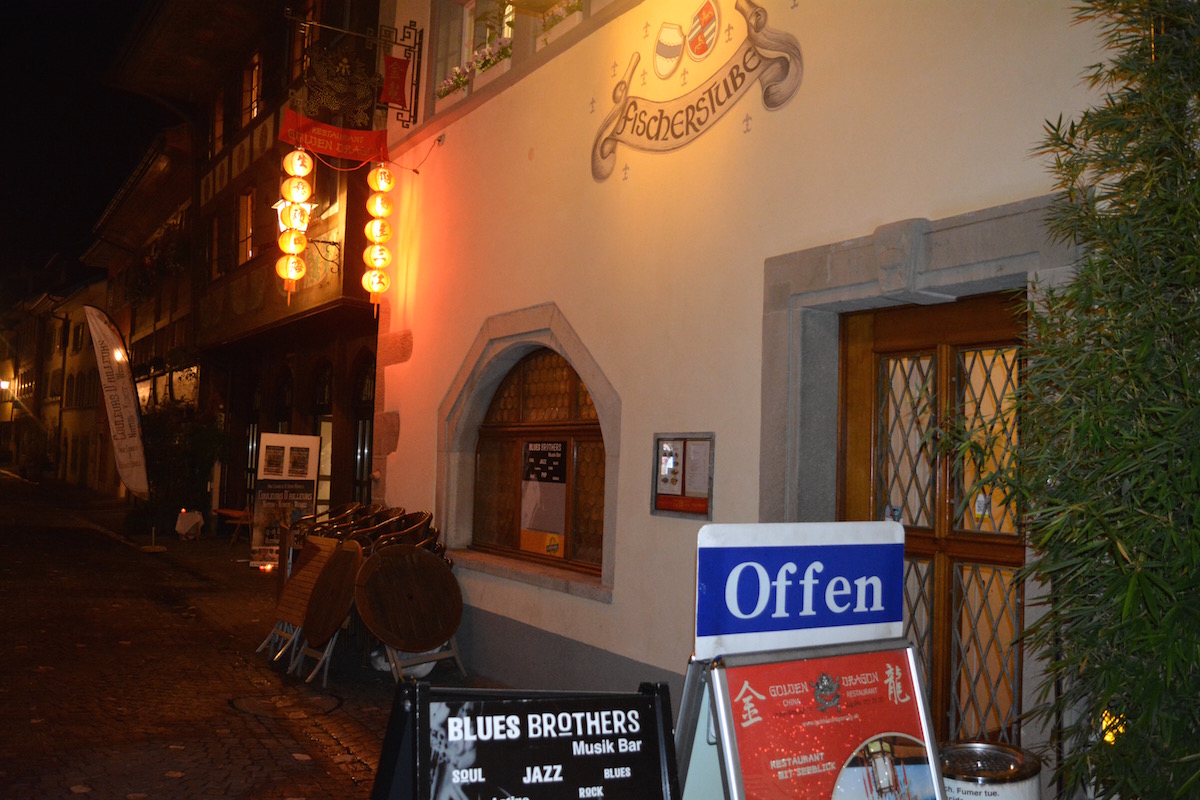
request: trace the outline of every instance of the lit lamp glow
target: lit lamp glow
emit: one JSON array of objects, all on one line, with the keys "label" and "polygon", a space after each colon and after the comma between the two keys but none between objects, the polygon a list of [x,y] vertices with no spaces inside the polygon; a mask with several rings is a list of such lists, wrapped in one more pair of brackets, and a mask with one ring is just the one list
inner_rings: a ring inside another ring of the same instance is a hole
[{"label": "lit lamp glow", "polygon": [[285,172],[290,176],[303,178],[311,173],[314,165],[312,157],[305,151],[301,148],[289,152],[283,159],[282,166]]},{"label": "lit lamp glow", "polygon": [[362,285],[371,295],[370,299],[373,304],[379,302],[379,295],[386,293],[390,286],[390,279],[386,272],[376,269],[370,269],[365,271],[362,280]]},{"label": "lit lamp glow", "polygon": [[374,217],[385,217],[390,216],[393,210],[393,203],[390,197],[385,192],[375,192],[367,199],[367,211]]},{"label": "lit lamp glow", "polygon": [[304,232],[290,228],[284,230],[280,235],[278,239],[278,244],[281,251],[286,254],[293,255],[298,255],[306,249],[307,245],[307,238]]},{"label": "lit lamp glow", "polygon": [[383,244],[392,238],[392,228],[386,219],[393,211],[394,205],[388,194],[396,185],[396,177],[386,165],[380,163],[367,174],[367,182],[373,193],[367,198],[366,207],[372,218],[363,229],[370,244],[364,249],[363,260],[367,267],[362,279],[362,285],[370,294],[371,304],[377,304],[390,285],[390,278],[383,270],[389,266],[392,256],[390,249]]},{"label": "lit lamp glow", "polygon": [[895,791],[898,783],[895,767],[894,752],[892,743],[879,739],[867,742],[866,752],[870,767],[870,771],[877,791],[882,793]]},{"label": "lit lamp glow", "polygon": [[1105,742],[1109,744],[1115,744],[1119,735],[1124,733],[1125,729],[1125,720],[1123,716],[1113,714],[1107,710],[1103,710],[1101,722],[1102,736]]},{"label": "lit lamp glow", "polygon": [[391,253],[388,248],[380,244],[374,244],[367,247],[364,251],[363,258],[364,262],[369,268],[379,270],[385,269],[390,265],[391,259]]},{"label": "lit lamp glow", "polygon": [[276,261],[276,273],[283,280],[285,289],[289,293],[294,291],[296,282],[306,274],[306,266],[304,260],[295,255],[283,255]]},{"label": "lit lamp glow", "polygon": [[294,203],[302,203],[307,202],[312,195],[312,185],[302,177],[291,177],[281,181],[281,196],[286,201]]},{"label": "lit lamp glow", "polygon": [[281,200],[274,205],[279,217],[280,231],[278,245],[283,255],[277,260],[276,270],[283,283],[289,306],[292,292],[296,289],[296,282],[305,276],[306,270],[305,262],[301,255],[307,247],[308,242],[306,234],[309,224],[312,205],[308,202],[312,195],[312,185],[304,178],[312,172],[314,165],[312,156],[299,147],[285,155],[282,161],[282,167],[287,176],[281,181],[280,188]]},{"label": "lit lamp glow", "polygon": [[381,244],[390,240],[392,236],[392,228],[390,224],[387,220],[380,218],[374,218],[367,223],[364,229],[367,239],[372,242],[377,244]]},{"label": "lit lamp glow", "polygon": [[393,173],[383,164],[377,166],[369,172],[367,178],[369,187],[375,192],[389,192],[396,186],[396,179]]},{"label": "lit lamp glow", "polygon": [[289,228],[304,232],[307,231],[310,219],[310,204],[280,201],[279,208],[280,225],[284,228]]}]

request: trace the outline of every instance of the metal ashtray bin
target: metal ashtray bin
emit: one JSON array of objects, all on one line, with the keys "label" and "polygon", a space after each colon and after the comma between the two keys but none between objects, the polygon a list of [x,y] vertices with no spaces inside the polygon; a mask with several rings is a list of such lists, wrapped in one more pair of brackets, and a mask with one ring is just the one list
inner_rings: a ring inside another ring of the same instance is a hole
[{"label": "metal ashtray bin", "polygon": [[981,742],[956,742],[940,746],[940,761],[948,800],[964,800],[968,798],[994,798],[998,800],[1040,800],[1039,772],[1040,764],[1036,756],[1024,750],[1004,744]]}]

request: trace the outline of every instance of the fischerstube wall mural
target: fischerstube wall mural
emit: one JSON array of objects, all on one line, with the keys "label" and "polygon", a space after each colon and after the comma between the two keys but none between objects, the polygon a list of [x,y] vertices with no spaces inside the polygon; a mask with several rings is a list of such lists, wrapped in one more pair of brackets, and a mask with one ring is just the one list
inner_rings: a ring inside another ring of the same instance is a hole
[{"label": "fischerstube wall mural", "polygon": [[[720,42],[721,13],[717,0],[704,0],[689,20],[664,20],[653,43],[652,61],[655,75],[662,81],[674,75],[685,57],[698,62],[729,44],[735,48],[722,65],[697,87],[680,96],[660,100],[631,94],[631,89],[642,55],[635,50],[621,79],[614,87],[612,95],[614,105],[596,135],[590,160],[595,181],[605,181],[615,169],[618,144],[649,152],[668,152],[682,148],[707,132],[756,85],[761,87],[763,105],[769,112],[779,109],[793,97],[802,80],[803,67],[799,43],[793,35],[768,28],[766,10],[749,0],[736,0],[735,8],[747,24],[744,40]],[[733,40],[733,24],[726,28],[728,40]]]}]

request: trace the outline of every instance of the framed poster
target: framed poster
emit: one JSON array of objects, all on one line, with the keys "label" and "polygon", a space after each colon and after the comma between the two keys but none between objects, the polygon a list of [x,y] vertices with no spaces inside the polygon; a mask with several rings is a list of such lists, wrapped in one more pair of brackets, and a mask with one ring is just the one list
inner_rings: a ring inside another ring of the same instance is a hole
[{"label": "framed poster", "polygon": [[550,441],[526,441],[523,446],[523,464],[521,490],[520,533],[520,549],[546,556],[561,558],[565,557],[564,539],[567,519],[567,440]]},{"label": "framed poster", "polygon": [[320,436],[263,433],[260,438],[259,459],[251,525],[251,555],[250,566],[271,568],[279,562],[279,545],[281,528],[289,525],[296,516],[312,513],[314,509],[318,459],[314,458],[320,446]]},{"label": "framed poster", "polygon": [[893,797],[945,800],[938,755],[925,698],[921,692],[913,648],[903,639],[785,653],[746,655],[713,661],[711,675],[712,703],[721,734],[722,773],[729,798],[836,800],[879,800]]},{"label": "framed poster", "polygon": [[671,732],[671,705],[666,684],[643,684],[637,693],[594,692],[590,693],[444,689],[410,681],[398,684],[371,794],[371,800],[465,800],[591,798],[638,800],[673,800],[679,797]]},{"label": "framed poster", "polygon": [[682,433],[678,434],[656,434],[654,438],[654,465],[652,481],[652,513],[657,514],[712,519],[713,460],[715,437],[714,433]]}]

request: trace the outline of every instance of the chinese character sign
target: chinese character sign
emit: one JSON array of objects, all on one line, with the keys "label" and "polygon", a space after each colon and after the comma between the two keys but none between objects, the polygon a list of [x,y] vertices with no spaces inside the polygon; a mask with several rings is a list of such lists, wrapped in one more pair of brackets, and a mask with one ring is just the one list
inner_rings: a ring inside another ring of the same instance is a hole
[{"label": "chinese character sign", "polygon": [[726,668],[730,715],[745,798],[811,798],[815,800],[883,800],[887,798],[941,798],[936,766],[931,758],[930,733],[920,694],[913,681],[914,670],[910,650],[904,648]]}]

